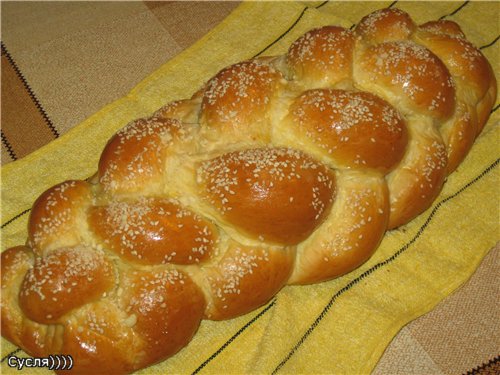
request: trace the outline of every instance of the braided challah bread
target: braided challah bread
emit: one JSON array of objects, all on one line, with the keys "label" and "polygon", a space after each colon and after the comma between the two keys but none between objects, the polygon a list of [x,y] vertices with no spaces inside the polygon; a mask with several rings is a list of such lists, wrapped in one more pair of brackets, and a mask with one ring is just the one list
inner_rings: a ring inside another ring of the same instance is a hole
[{"label": "braided challah bread", "polygon": [[128,373],[166,359],[188,343],[203,319],[228,319],[249,312],[270,300],[284,285],[315,283],[345,274],[365,262],[376,249],[386,230],[406,223],[427,209],[438,195],[446,177],[460,164],[485,124],[496,99],[496,81],[491,67],[480,51],[467,40],[457,24],[449,21],[436,21],[417,26],[405,12],[388,8],[366,16],[352,31],[334,25],[311,30],[294,42],[284,56],[256,58],[224,68],[190,99],[167,104],[149,118],[135,120],[111,137],[100,157],[97,174],[88,181],[66,181],[45,191],[34,203],[29,220],[27,245],[11,248],[2,253],[2,335],[32,355],[71,354],[74,360],[73,372]]}]

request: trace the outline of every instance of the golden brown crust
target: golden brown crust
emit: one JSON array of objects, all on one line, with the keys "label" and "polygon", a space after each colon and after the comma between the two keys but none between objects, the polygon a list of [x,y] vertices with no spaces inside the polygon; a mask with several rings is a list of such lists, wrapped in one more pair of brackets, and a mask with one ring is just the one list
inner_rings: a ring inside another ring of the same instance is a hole
[{"label": "golden brown crust", "polygon": [[311,30],[295,41],[289,49],[286,57],[293,79],[299,82],[301,86],[327,87],[347,81],[351,81],[352,73],[352,63],[355,40],[352,32],[343,28],[335,26],[326,26],[321,28]]},{"label": "golden brown crust", "polygon": [[440,34],[426,33],[420,33],[414,37],[417,41],[427,47],[443,62],[454,77],[455,82],[459,81],[461,85],[465,86],[475,94],[476,99],[484,97],[490,86],[493,76],[489,63],[479,49],[472,45],[473,44],[461,37]]},{"label": "golden brown crust", "polygon": [[189,99],[167,103],[150,117],[131,122],[111,138],[101,154],[97,174],[87,181],[67,181],[50,188],[35,201],[29,220],[27,245],[2,252],[1,275],[2,335],[32,355],[71,354],[74,360],[73,373],[129,373],[169,358],[188,343],[203,319],[222,320],[244,314],[270,301],[284,285],[315,283],[342,275],[361,265],[373,254],[387,229],[402,226],[431,206],[439,193],[447,175],[461,163],[484,125],[498,94],[493,70],[479,50],[466,40],[458,25],[449,21],[436,21],[417,26],[408,14],[398,9],[384,9],[365,16],[353,31],[332,25],[312,30],[295,41],[285,55],[248,60],[222,69]]},{"label": "golden brown crust", "polygon": [[462,38],[466,38],[463,32],[458,24],[452,21],[448,20],[436,20],[434,21],[430,21],[419,26],[420,29],[430,32],[434,34],[441,34],[458,37]]},{"label": "golden brown crust", "polygon": [[99,302],[84,306],[79,310],[72,319],[67,322],[62,331],[63,343],[58,353],[71,353],[74,366],[70,373],[87,374],[90,368],[104,373],[123,374],[133,372],[135,358],[130,356],[130,352],[139,353],[141,349],[137,344],[132,329],[121,324],[122,316],[114,307]]},{"label": "golden brown crust", "polygon": [[387,42],[368,47],[360,57],[358,75],[359,84],[368,87],[375,87],[400,101],[399,105],[406,111],[417,112],[441,121],[448,119],[453,113],[455,106],[455,90],[453,81],[446,67],[440,59],[425,47],[410,41],[400,41],[396,42]]},{"label": "golden brown crust", "polygon": [[457,103],[457,107],[454,116],[439,129],[446,147],[447,153],[447,159],[446,174],[449,174],[454,171],[463,160],[470,150],[479,131],[478,120],[476,109],[460,100]]},{"label": "golden brown crust", "polygon": [[303,137],[308,137],[321,148],[336,162],[338,166],[352,168],[370,168],[386,173],[395,167],[402,157],[406,147],[407,139],[405,122],[400,114],[390,105],[382,99],[368,92],[354,92],[342,90],[323,89],[306,91],[293,102],[290,108],[291,121],[301,132]]},{"label": "golden brown crust", "polygon": [[[41,194],[34,204],[31,211],[28,224],[28,243],[35,253],[39,254],[59,246],[73,246],[78,244],[82,241],[79,229],[81,221],[81,214],[89,204],[92,194],[90,184],[83,181],[70,180],[56,185]],[[50,220],[46,219],[50,216]]]},{"label": "golden brown crust", "polygon": [[36,258],[34,265],[27,272],[20,288],[19,303],[22,310],[28,318],[39,323],[52,324],[57,323],[63,315],[78,307],[98,299],[115,285],[113,264],[100,253],[91,249],[77,247],[75,248],[63,248],[55,250],[43,258]]},{"label": "golden brown crust", "polygon": [[339,190],[333,210],[334,214],[306,241],[298,247],[298,256],[294,272],[290,279],[289,283],[296,284],[308,284],[330,279],[340,276],[356,268],[367,260],[373,253],[380,242],[386,230],[389,216],[389,192],[382,176],[376,174],[372,175],[356,171],[343,171],[338,178],[339,184]]},{"label": "golden brown crust", "polygon": [[173,139],[182,133],[182,125],[180,121],[172,119],[154,118],[140,119],[132,122],[116,133],[107,144],[101,155],[98,168],[99,182],[105,191],[116,194],[123,193],[132,193],[142,190],[145,184],[150,188],[160,185],[162,181],[162,171],[168,148],[172,143]]},{"label": "golden brown crust", "polygon": [[247,150],[225,154],[203,163],[200,169],[200,178],[204,187],[206,198],[228,222],[242,231],[261,241],[288,245],[292,245],[302,241],[322,222],[334,198],[335,186],[334,176],[328,169],[303,153],[291,149],[266,148]]},{"label": "golden brown crust", "polygon": [[[491,108],[495,103],[497,92],[497,85],[495,75],[491,66],[480,50],[461,35],[457,33],[450,34],[436,33],[432,32],[426,33],[419,33],[416,37],[417,40],[428,48],[442,60],[452,74],[457,86],[457,97],[461,98],[468,105],[475,106],[477,117],[477,135],[481,132],[489,116]],[[453,150],[454,146],[449,147]]]},{"label": "golden brown crust", "polygon": [[200,124],[212,130],[216,130],[218,135],[221,131],[234,137],[243,133],[247,138],[269,140],[269,130],[267,113],[283,78],[282,74],[264,60],[257,59],[232,65],[220,71],[207,84],[202,98]]},{"label": "golden brown crust", "polygon": [[4,250],[1,254],[1,332],[4,337],[18,345],[22,345],[19,335],[23,328],[23,315],[17,302],[18,295],[20,287],[26,273],[33,266],[33,254],[31,248],[24,246],[19,246]]},{"label": "golden brown crust", "polygon": [[135,202],[117,201],[112,201],[109,205],[92,207],[89,212],[89,226],[96,235],[103,247],[108,247],[117,254],[130,262],[142,264],[193,264],[206,261],[211,256],[216,239],[216,231],[213,224],[190,211],[169,200],[154,198],[143,198]]},{"label": "golden brown crust", "polygon": [[387,8],[375,11],[364,17],[362,19],[355,28],[356,35],[360,37],[366,42],[375,44],[379,43],[395,41],[406,40],[412,34],[416,27],[416,26],[410,16],[406,13],[396,8],[392,9]]},{"label": "golden brown crust", "polygon": [[452,172],[458,166],[468,153],[476,137],[481,131],[485,124],[496,99],[497,91],[496,79],[489,63],[479,49],[466,40],[462,33],[455,29],[452,23],[442,26],[436,31],[436,26],[422,28],[428,32],[420,32],[415,35],[415,40],[427,47],[441,59],[453,76],[456,87],[457,104],[453,124],[444,127],[441,131],[447,146],[449,160],[448,173]]},{"label": "golden brown crust", "polygon": [[143,342],[142,351],[144,355],[140,362],[135,365],[139,368],[162,360],[172,355],[187,344],[196,331],[203,316],[206,303],[202,292],[187,274],[175,270],[141,271],[133,271],[123,276],[125,283],[128,287],[124,289],[121,300],[124,311],[129,315],[127,324],[132,325],[135,333],[139,336]]},{"label": "golden brown crust", "polygon": [[220,261],[214,266],[206,268],[206,278],[211,298],[205,313],[206,317],[213,320],[229,319],[249,312],[269,301],[286,283],[293,268],[294,252],[293,248],[285,248],[247,247],[232,243],[229,247]]},{"label": "golden brown crust", "polygon": [[430,206],[438,195],[441,190],[446,174],[447,159],[446,148],[439,134],[429,122],[410,122],[410,143],[400,168],[396,169],[387,176],[387,181],[390,193],[391,211],[388,228],[391,229],[407,223]]}]

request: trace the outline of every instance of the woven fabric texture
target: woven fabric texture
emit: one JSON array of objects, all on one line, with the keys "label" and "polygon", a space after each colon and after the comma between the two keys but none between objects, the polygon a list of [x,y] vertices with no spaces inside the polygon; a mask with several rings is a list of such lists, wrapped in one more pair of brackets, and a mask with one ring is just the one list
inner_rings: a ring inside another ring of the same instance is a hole
[{"label": "woven fabric texture", "polygon": [[[25,242],[29,209],[39,193],[65,179],[85,179],[95,172],[99,155],[108,138],[129,121],[150,114],[168,101],[188,97],[216,72],[227,65],[256,56],[282,54],[294,39],[313,27],[334,24],[349,28],[372,10],[390,6],[407,11],[418,24],[443,17],[458,22],[470,40],[488,57],[496,73],[499,69],[499,2],[285,2],[211,3],[102,3],[2,3],[2,249]],[[498,367],[499,253],[498,163],[499,113],[497,104],[486,127],[463,164],[449,178],[442,193],[430,209],[405,227],[388,232],[375,256],[358,270],[332,281],[310,286],[285,287],[269,304],[246,316],[223,322],[204,321],[193,341],[173,358],[145,370],[143,374],[228,373],[260,373],[412,374],[491,373]],[[8,365],[8,355],[27,356],[2,338],[2,373],[18,373]],[[47,373],[47,369],[29,369],[31,373]]]}]

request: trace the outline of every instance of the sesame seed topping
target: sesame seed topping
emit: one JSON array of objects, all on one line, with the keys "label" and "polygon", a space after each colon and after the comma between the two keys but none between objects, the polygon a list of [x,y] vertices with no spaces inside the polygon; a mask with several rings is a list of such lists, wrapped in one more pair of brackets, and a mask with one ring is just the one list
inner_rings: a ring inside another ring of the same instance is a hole
[{"label": "sesame seed topping", "polygon": [[[406,94],[407,98],[416,103],[420,103],[424,94],[426,97],[424,103],[429,111],[440,110],[444,105],[446,101],[454,100],[454,84],[448,71],[442,62],[428,49],[418,44],[408,41],[401,41],[399,42],[390,42],[379,44],[369,49],[368,55],[374,62],[370,69],[371,72],[369,78],[373,82],[378,82],[381,78],[388,82],[392,85],[401,89]],[[433,92],[428,90],[427,85],[431,84],[435,85],[439,85],[444,89]]]},{"label": "sesame seed topping", "polygon": [[[37,257],[32,268],[27,272],[21,293],[22,295],[27,296],[34,293],[38,295],[41,300],[45,300],[47,297],[43,291],[52,293],[51,299],[56,298],[56,294],[69,294],[71,291],[71,286],[86,285],[88,280],[98,273],[110,275],[111,269],[106,264],[106,260],[103,254],[99,252],[83,246],[79,246],[72,248],[56,249],[44,257]],[[62,273],[55,274],[52,270],[63,269]]]},{"label": "sesame seed topping", "polygon": [[174,136],[183,137],[186,133],[180,121],[173,119],[168,120],[152,117],[153,118],[135,120],[117,132],[115,136],[110,142],[107,147],[111,147],[113,151],[112,155],[106,159],[106,163],[104,167],[100,169],[100,175],[99,180],[106,191],[111,191],[124,184],[129,187],[133,187],[137,183],[146,177],[153,177],[157,172],[158,167],[163,157],[163,153],[172,143]]},{"label": "sesame seed topping", "polygon": [[353,40],[353,36],[352,31],[338,27],[324,27],[311,30],[292,43],[287,56],[288,60],[293,66],[306,64],[310,67],[316,70],[327,72],[333,69],[349,68],[349,60],[352,55],[351,44]]},{"label": "sesame seed topping", "polygon": [[168,270],[164,270],[151,273],[146,273],[142,276],[137,275],[141,285],[134,283],[131,287],[135,289],[128,303],[129,311],[136,311],[143,315],[147,315],[151,312],[156,310],[159,308],[163,309],[168,308],[169,291],[178,284],[184,284],[186,280],[187,276],[175,269]]},{"label": "sesame seed topping", "polygon": [[112,201],[108,206],[98,207],[93,215],[97,234],[101,237],[103,242],[108,245],[117,253],[124,256],[128,259],[132,257],[138,260],[144,260],[147,264],[164,263],[178,263],[182,264],[199,262],[208,257],[215,243],[214,233],[200,216],[184,208],[174,200],[142,197],[133,202],[119,201]]},{"label": "sesame seed topping", "polygon": [[[326,205],[320,198],[320,190],[326,188],[330,190],[333,186],[333,182],[324,171],[324,166],[299,151],[288,148],[263,148],[246,150],[225,154],[220,157],[202,163],[198,170],[199,181],[205,181],[209,195],[208,199],[213,204],[224,214],[233,209],[235,204],[241,199],[233,190],[249,185],[251,193],[269,195],[269,191],[278,191],[283,187],[283,183],[291,183],[300,179],[302,174],[312,170],[316,176],[311,193],[311,205],[320,217]],[[240,174],[242,170],[252,171],[245,174],[246,178],[241,179]],[[289,202],[294,202],[295,196],[288,197]]]},{"label": "sesame seed topping", "polygon": [[261,112],[265,110],[270,102],[274,90],[281,74],[270,65],[264,62],[257,60],[253,60],[235,64],[224,69],[209,81],[207,85],[202,103],[201,111],[206,114],[210,113],[208,118],[209,122],[215,121],[216,122],[229,123],[233,126],[244,123],[248,115],[253,115],[255,111]]},{"label": "sesame seed topping", "polygon": [[209,277],[208,279],[214,290],[214,295],[221,301],[227,301],[229,297],[234,297],[241,294],[242,290],[243,280],[247,277],[251,277],[256,271],[260,264],[270,262],[270,254],[268,250],[244,249],[238,247],[232,250],[231,255],[225,258],[221,266],[223,271],[216,277]]}]

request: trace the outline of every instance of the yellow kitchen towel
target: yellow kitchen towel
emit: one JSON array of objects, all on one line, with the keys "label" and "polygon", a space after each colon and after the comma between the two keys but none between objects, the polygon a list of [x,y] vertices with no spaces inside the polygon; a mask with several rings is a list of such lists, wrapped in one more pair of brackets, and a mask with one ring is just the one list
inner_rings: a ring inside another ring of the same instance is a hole
[{"label": "yellow kitchen towel", "polygon": [[[389,342],[406,323],[430,310],[469,278],[487,252],[499,239],[498,173],[499,153],[498,111],[494,110],[488,124],[464,162],[449,178],[440,196],[429,210],[404,227],[387,233],[378,251],[365,265],[343,277],[317,285],[286,287],[265,306],[254,312],[233,320],[221,322],[204,321],[191,343],[175,356],[162,363],[141,371],[145,374],[172,374],[205,373],[222,374],[305,373],[365,374],[372,370]],[[188,97],[216,72],[227,65],[259,55],[283,54],[292,41],[311,28],[328,24],[350,27],[371,11],[388,6],[396,7],[408,12],[418,24],[443,17],[458,22],[472,42],[479,46],[498,72],[498,3],[477,2],[249,2],[241,5],[222,23],[198,42],[145,79],[125,97],[107,106],[62,137],[24,158],[2,167],[2,250],[25,242],[30,205],[43,190],[65,179],[85,179],[95,172],[101,150],[112,134],[131,120],[148,115],[168,101]],[[2,373],[19,373],[9,366],[7,355],[18,349],[2,338]],[[29,369],[28,373],[45,373],[46,369]],[[26,356],[19,350],[15,355]]]}]

